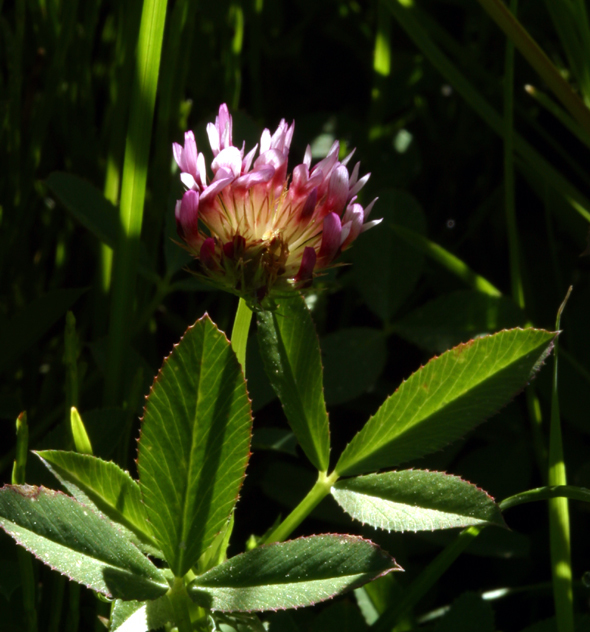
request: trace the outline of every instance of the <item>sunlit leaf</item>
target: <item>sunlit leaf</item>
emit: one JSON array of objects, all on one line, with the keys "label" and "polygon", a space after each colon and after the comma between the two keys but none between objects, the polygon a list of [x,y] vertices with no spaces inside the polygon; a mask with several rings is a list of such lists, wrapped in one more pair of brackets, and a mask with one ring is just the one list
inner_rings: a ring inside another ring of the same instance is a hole
[{"label": "sunlit leaf", "polygon": [[260,547],[230,559],[195,579],[189,586],[189,594],[200,605],[223,611],[259,611],[301,607],[314,604],[361,585],[391,571],[400,569],[393,559],[373,543],[358,537],[347,535],[319,535]]},{"label": "sunlit leaf", "polygon": [[346,447],[336,466],[336,471],[341,475],[366,473],[401,463],[434,451],[455,440],[503,406],[533,377],[550,350],[555,333],[532,329],[515,329],[488,336],[462,344],[433,359],[426,365],[417,371],[390,396],[376,413]]},{"label": "sunlit leaf", "polygon": [[248,461],[252,419],[243,373],[226,337],[217,329],[207,315],[188,330],[166,360],[155,381],[147,401],[140,440],[138,464],[141,490],[153,531],[171,568],[177,576],[183,576],[199,558],[225,524],[236,502]]},{"label": "sunlit leaf", "polygon": [[438,472],[415,470],[402,471],[368,475],[339,481],[332,488],[332,494],[343,509],[355,519],[377,528],[398,531],[434,530],[488,523],[505,526],[499,507],[487,493],[473,485],[457,477]]},{"label": "sunlit leaf", "polygon": [[148,522],[138,483],[132,479],[130,475],[112,462],[107,462],[93,456],[63,451],[42,451],[37,453],[48,468],[74,497],[84,504],[93,506],[112,520],[124,526],[138,536],[143,543],[153,544],[151,528]]},{"label": "sunlit leaf", "polygon": [[275,311],[267,311],[258,313],[258,335],[262,357],[267,375],[281,402],[290,425],[307,457],[318,470],[323,471],[327,470],[329,461],[329,425],[323,393],[322,369],[319,344],[311,316],[302,297],[296,294],[291,298],[280,300]]},{"label": "sunlit leaf", "polygon": [[25,547],[43,562],[74,580],[106,595],[126,600],[156,599],[168,590],[168,585],[162,573],[118,530],[107,520],[69,496],[46,488],[25,485],[21,486],[5,486],[0,491],[0,526],[21,545]]}]

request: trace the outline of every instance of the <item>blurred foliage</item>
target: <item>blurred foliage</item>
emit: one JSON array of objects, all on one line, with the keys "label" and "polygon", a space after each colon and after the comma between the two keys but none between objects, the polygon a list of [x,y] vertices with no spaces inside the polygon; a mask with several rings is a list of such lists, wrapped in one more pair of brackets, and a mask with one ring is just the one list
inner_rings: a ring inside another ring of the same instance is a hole
[{"label": "blurred foliage", "polygon": [[[550,329],[569,284],[575,288],[562,320],[560,392],[566,461],[570,483],[590,487],[590,337],[588,333],[590,290],[586,244],[590,189],[588,146],[549,109],[522,88],[529,83],[550,100],[543,83],[517,52],[514,65],[515,201],[518,246],[524,289],[524,311],[510,299],[512,282],[504,201],[502,121],[505,36],[477,3],[466,0],[379,1],[375,0],[234,0],[169,2],[153,133],[131,340],[122,373],[124,398],[107,408],[103,399],[109,313],[110,262],[119,193],[141,0],[16,0],[0,4],[0,146],[2,170],[0,180],[0,414],[4,428],[0,462],[4,482],[9,482],[16,443],[14,420],[26,409],[32,449],[70,447],[71,359],[64,361],[66,312],[75,313],[77,402],[96,452],[132,470],[143,399],[162,360],[187,327],[207,311],[222,330],[229,331],[238,299],[205,288],[186,272],[187,259],[175,243],[173,209],[180,192],[170,146],[188,129],[195,130],[200,151],[206,147],[205,125],[225,101],[234,115],[234,138],[252,148],[264,127],[274,129],[281,118],[296,121],[291,163],[300,162],[308,142],[317,160],[337,137],[372,176],[361,195],[363,204],[380,195],[372,216],[386,218],[382,226],[365,234],[343,258],[347,264],[320,278],[306,300],[313,312],[325,357],[325,383],[336,455],[381,401],[434,353],[474,336],[525,323]],[[459,618],[465,630],[520,630],[552,615],[546,508],[529,504],[506,515],[512,534],[485,532],[398,629],[451,630]],[[526,403],[521,397],[460,443],[413,464],[422,468],[451,470],[501,498],[545,482],[544,452],[534,443]],[[306,461],[262,434],[242,496],[231,548],[241,551],[250,533],[262,534],[284,510],[305,495]],[[588,99],[587,16],[573,12],[585,3],[521,0],[518,17],[567,80]],[[389,550],[406,570],[389,596],[393,600],[455,533],[387,535],[354,525],[345,528],[366,534]],[[352,596],[314,611],[282,613],[270,618],[271,630],[363,629],[367,616],[358,594],[363,620]],[[69,594],[47,568],[35,563],[40,630],[71,629]],[[3,631],[24,629],[15,549],[3,534],[0,538],[0,613]],[[286,429],[283,415],[250,344],[248,369],[256,413],[255,429]],[[579,582],[590,561],[588,508],[571,502],[573,566],[578,613],[588,610],[588,589]],[[108,606],[86,591],[81,595],[80,629],[94,630],[97,613],[108,617]],[[346,519],[333,503],[319,506],[309,529],[331,532]],[[535,384],[543,420],[543,442],[547,442],[551,375],[546,369]],[[450,254],[503,295],[491,296],[451,266]],[[398,225],[445,249],[435,255],[404,240]],[[27,482],[52,484],[32,457],[27,466]],[[490,597],[493,610],[467,591],[490,591],[506,588]],[[568,42],[568,17],[583,35]],[[464,627],[472,616],[482,627]]]}]

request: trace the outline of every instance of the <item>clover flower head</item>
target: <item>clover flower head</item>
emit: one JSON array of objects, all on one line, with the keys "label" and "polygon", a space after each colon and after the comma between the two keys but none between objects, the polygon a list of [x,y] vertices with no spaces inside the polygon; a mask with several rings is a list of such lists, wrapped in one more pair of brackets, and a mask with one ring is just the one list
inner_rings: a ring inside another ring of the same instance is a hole
[{"label": "clover flower head", "polygon": [[211,167],[213,178],[208,178],[204,155],[198,152],[193,131],[185,132],[184,147],[174,142],[173,151],[186,192],[176,204],[175,213],[178,232],[189,250],[200,262],[200,275],[219,286],[246,299],[252,307],[259,306],[264,299],[311,286],[315,275],[332,265],[339,253],[350,246],[360,234],[382,220],[367,220],[376,199],[363,209],[356,196],[371,174],[359,178],[359,162],[349,174],[347,166],[353,152],[343,160],[339,160],[339,142],[334,142],[327,156],[312,167],[311,149],[308,145],[302,162],[287,176],[288,156],[295,126],[282,120],[273,135],[267,128],[263,131],[259,144],[246,154],[244,146],[240,149],[233,145],[231,116],[226,105],[222,103],[214,124],[208,123],[207,132],[213,156]]}]

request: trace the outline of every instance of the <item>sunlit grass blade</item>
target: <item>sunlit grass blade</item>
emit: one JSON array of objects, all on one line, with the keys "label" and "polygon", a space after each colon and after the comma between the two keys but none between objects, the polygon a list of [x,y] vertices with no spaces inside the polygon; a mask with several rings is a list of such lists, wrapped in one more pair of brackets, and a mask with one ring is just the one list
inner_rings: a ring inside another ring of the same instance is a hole
[{"label": "sunlit grass blade", "polygon": [[472,270],[467,264],[444,248],[419,234],[404,227],[397,225],[392,225],[392,227],[399,236],[429,257],[444,267],[474,289],[493,297],[498,297],[502,295],[501,291],[486,279]]},{"label": "sunlit grass blade", "polygon": [[133,315],[139,243],[142,227],[151,134],[166,12],[167,0],[144,0],[137,50],[137,61],[132,93],[122,182],[119,235],[113,263],[111,309],[110,315],[108,364],[105,386],[105,402],[116,403],[120,397],[119,389],[126,350],[129,344],[129,332]]}]

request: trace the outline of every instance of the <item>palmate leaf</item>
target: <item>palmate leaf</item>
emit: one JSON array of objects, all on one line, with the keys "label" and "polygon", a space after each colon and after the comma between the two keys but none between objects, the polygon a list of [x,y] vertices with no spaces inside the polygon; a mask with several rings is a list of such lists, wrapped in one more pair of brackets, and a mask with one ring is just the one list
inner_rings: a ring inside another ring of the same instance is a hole
[{"label": "palmate leaf", "polygon": [[84,504],[92,506],[112,520],[130,530],[142,544],[149,546],[147,552],[163,557],[157,550],[141,497],[138,483],[132,479],[130,475],[112,462],[107,462],[92,456],[72,452],[48,450],[36,453],[40,459],[64,486],[71,495]]},{"label": "palmate leaf", "polygon": [[266,373],[282,404],[288,421],[304,452],[314,466],[321,471],[326,471],[329,464],[330,441],[328,416],[323,394],[321,357],[319,343],[313,322],[304,300],[299,294],[279,302],[276,310],[260,312],[257,319],[258,327],[258,339]]},{"label": "palmate leaf", "polygon": [[163,574],[119,531],[107,520],[76,500],[62,493],[40,487],[24,485],[20,486],[6,486],[0,489],[0,526],[20,544],[36,555],[40,560],[74,580],[106,595],[126,600],[140,600],[155,599],[167,592],[169,587]]},{"label": "palmate leaf", "polygon": [[532,378],[551,349],[555,333],[533,329],[516,329],[501,332],[462,344],[442,354],[417,371],[388,399],[347,446],[338,461],[335,470],[340,476],[366,473],[396,465],[432,452],[455,440],[503,406]]},{"label": "palmate leaf", "polygon": [[155,381],[147,401],[140,440],[138,465],[141,490],[153,532],[174,574],[183,576],[199,558],[225,524],[236,502],[249,456],[252,419],[243,373],[229,342],[205,315],[190,328],[166,360]]},{"label": "palmate leaf", "polygon": [[487,493],[473,485],[457,477],[443,473],[417,470],[408,470],[368,475],[339,481],[333,486],[331,493],[340,506],[353,518],[377,528],[398,531],[434,530],[488,523],[505,527],[500,508]]},{"label": "palmate leaf", "polygon": [[311,605],[331,598],[336,595],[359,586],[391,571],[401,569],[389,555],[372,542],[351,535],[319,535],[263,546],[234,557],[198,577],[188,587],[189,595],[198,605],[225,612],[247,612],[294,608]]}]

